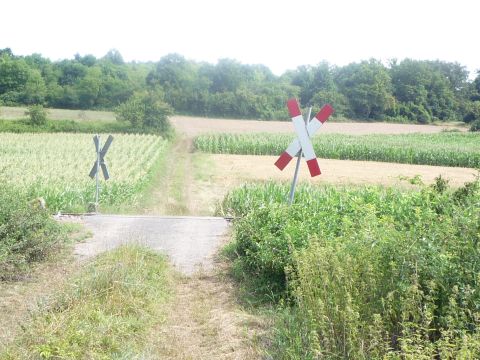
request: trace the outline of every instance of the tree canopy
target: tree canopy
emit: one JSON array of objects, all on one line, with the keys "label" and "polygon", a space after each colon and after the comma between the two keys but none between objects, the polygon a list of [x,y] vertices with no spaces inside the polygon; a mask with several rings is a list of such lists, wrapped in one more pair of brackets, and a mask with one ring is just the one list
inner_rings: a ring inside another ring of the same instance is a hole
[{"label": "tree canopy", "polygon": [[0,105],[32,105],[39,104],[49,107],[73,109],[114,109],[130,100],[131,104],[138,101],[138,94],[161,93],[163,100],[177,112],[192,115],[262,119],[286,119],[285,102],[287,98],[294,96],[299,98],[302,106],[312,106],[319,107],[328,102],[337,110],[334,115],[363,120],[385,120],[427,123],[433,121],[476,121],[480,116],[480,72],[474,81],[469,81],[467,69],[462,64],[439,61],[405,59],[401,61],[392,60],[387,66],[374,58],[340,67],[332,65],[324,61],[315,66],[300,66],[279,76],[274,75],[265,65],[246,65],[232,59],[220,59],[217,64],[191,61],[179,54],[170,54],[163,57],[157,62],[125,62],[119,51],[112,49],[102,59],[91,55],[75,54],[73,59],[52,62],[38,54],[26,56],[15,56],[10,48],[0,49]]}]

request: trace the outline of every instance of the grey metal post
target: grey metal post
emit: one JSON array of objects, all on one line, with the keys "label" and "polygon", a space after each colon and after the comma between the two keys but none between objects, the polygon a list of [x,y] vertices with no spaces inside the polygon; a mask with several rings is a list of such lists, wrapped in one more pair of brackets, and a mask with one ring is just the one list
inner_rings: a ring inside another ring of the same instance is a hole
[{"label": "grey metal post", "polygon": [[96,185],[95,204],[95,212],[98,212],[99,196],[99,180],[100,160],[100,151],[101,147],[100,136],[97,134],[98,145],[97,150],[96,172],[95,179],[96,177]]},{"label": "grey metal post", "polygon": [[[298,180],[298,176],[301,159],[303,154],[302,150],[300,150],[297,156],[297,160],[295,170],[294,176],[291,187],[288,200],[288,205],[290,205],[293,203],[294,199],[296,185]],[[310,120],[310,119],[312,108],[311,106],[308,111],[308,115],[305,119],[305,123],[307,126]]]}]

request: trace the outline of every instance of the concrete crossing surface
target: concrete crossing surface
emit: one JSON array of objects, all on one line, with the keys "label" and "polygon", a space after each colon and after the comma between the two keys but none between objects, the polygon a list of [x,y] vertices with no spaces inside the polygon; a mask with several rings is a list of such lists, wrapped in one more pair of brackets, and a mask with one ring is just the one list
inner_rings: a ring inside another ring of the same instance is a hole
[{"label": "concrete crossing surface", "polygon": [[149,247],[166,255],[177,270],[189,276],[199,269],[210,270],[213,266],[213,257],[228,233],[229,228],[228,221],[223,218],[217,217],[156,216],[122,215],[93,215],[83,217],[82,221],[86,227],[93,235],[84,242],[76,244],[74,254],[80,258],[88,258],[126,243],[135,243]]}]

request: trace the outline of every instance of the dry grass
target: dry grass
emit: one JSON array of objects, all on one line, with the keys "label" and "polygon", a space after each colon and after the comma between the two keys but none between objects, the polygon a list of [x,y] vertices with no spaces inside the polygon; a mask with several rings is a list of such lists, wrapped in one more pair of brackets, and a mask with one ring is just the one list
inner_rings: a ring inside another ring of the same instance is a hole
[{"label": "dry grass", "polygon": [[[21,329],[22,324],[29,319],[32,312],[38,309],[38,306],[64,285],[68,277],[79,269],[79,263],[75,261],[72,255],[72,248],[68,246],[51,255],[45,262],[39,263],[31,269],[31,271],[20,280],[8,282],[0,282],[0,353],[5,344],[12,340]],[[63,220],[73,225],[68,225],[72,231],[69,235],[71,243],[81,241],[90,236],[89,231],[78,224],[78,220]]]},{"label": "dry grass", "polygon": [[150,339],[150,347],[148,352],[156,359],[180,359],[184,360],[203,359],[221,360],[219,359],[257,359],[261,358],[259,342],[265,337],[271,324],[264,318],[250,314],[243,310],[236,300],[234,283],[225,276],[227,264],[217,259],[215,272],[200,271],[192,277],[177,277],[176,282],[175,296],[172,303],[168,304],[169,312],[165,323],[153,330]]},{"label": "dry grass", "polygon": [[[274,166],[277,156],[234,155],[214,154],[193,154],[193,162],[198,169],[189,189],[188,201],[186,205],[191,215],[210,215],[214,213],[217,203],[221,202],[227,192],[247,182],[270,181],[281,181],[290,182],[293,176],[294,168],[294,161],[282,172]],[[473,180],[476,174],[475,169],[402,164],[377,162],[320,159],[318,160],[323,174],[311,179],[305,163],[301,163],[299,183],[355,185],[375,184],[380,185],[409,187],[419,178],[426,184],[432,184],[438,175],[450,180],[450,186],[458,187],[469,181]]]},{"label": "dry grass", "polygon": [[[51,120],[57,120],[90,121],[104,121],[111,122],[116,121],[115,116],[113,112],[105,111],[81,110],[53,109],[47,109],[48,113],[47,117]],[[13,120],[19,119],[26,118],[25,112],[27,108],[23,107],[0,107],[0,119]]]},{"label": "dry grass", "polygon": [[68,276],[75,272],[79,265],[74,262],[71,256],[67,256],[61,260],[51,261],[39,265],[22,281],[8,282],[0,283],[0,354],[3,347],[12,340],[20,331],[22,325],[30,319],[30,314],[38,309],[38,305],[40,304],[64,285]]}]

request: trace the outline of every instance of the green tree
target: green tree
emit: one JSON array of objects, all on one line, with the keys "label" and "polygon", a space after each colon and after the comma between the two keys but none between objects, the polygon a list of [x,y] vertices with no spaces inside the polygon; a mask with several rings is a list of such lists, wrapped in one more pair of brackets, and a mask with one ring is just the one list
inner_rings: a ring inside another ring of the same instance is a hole
[{"label": "green tree", "polygon": [[9,105],[43,103],[46,95],[46,86],[40,72],[36,69],[30,67],[24,59],[19,59],[6,55],[0,56],[0,100]]},{"label": "green tree", "polygon": [[146,92],[140,92],[136,93],[124,103],[118,106],[116,110],[117,120],[130,122],[133,128],[137,128],[151,131],[151,130],[166,134],[170,131],[170,124],[168,118],[173,112],[170,106],[164,102],[160,93],[151,91]]},{"label": "green tree", "polygon": [[26,82],[23,88],[20,98],[21,103],[29,105],[32,104],[43,104],[45,101],[47,93],[47,89],[43,78],[40,72],[36,69],[30,69],[28,73],[28,77]]},{"label": "green tree", "polygon": [[326,104],[330,104],[334,109],[334,116],[349,116],[350,112],[348,101],[346,97],[338,91],[334,90],[320,90],[315,94],[311,100],[311,105],[320,108]]},{"label": "green tree", "polygon": [[122,65],[125,63],[123,58],[121,54],[118,50],[114,49],[112,49],[107,52],[107,53],[102,59],[102,60],[110,62],[113,64],[118,65]]},{"label": "green tree", "polygon": [[46,124],[47,120],[47,112],[42,105],[31,105],[25,113],[29,118],[29,124],[37,126],[40,126]]},{"label": "green tree", "polygon": [[0,58],[0,99],[6,104],[10,104],[14,105],[20,101],[21,96],[29,77],[30,69],[24,60],[18,59],[18,60],[8,55],[2,55]]},{"label": "green tree", "polygon": [[189,111],[189,107],[188,100],[193,91],[195,83],[197,79],[197,73],[195,64],[186,60],[183,56],[176,54],[169,54],[161,59],[156,65],[154,69],[147,76],[146,81],[150,88],[153,89],[159,86],[163,91],[165,95],[165,100],[178,111]]},{"label": "green tree", "polygon": [[87,72],[84,78],[79,81],[77,86],[77,90],[79,101],[79,105],[81,108],[88,109],[94,108],[97,104],[98,99],[100,91],[102,84],[102,73],[100,68],[95,66],[88,68]]},{"label": "green tree", "polygon": [[336,81],[339,87],[340,92],[347,98],[353,116],[364,119],[380,119],[384,117],[389,110],[393,107],[394,99],[392,93],[392,88],[391,79],[388,71],[382,63],[374,59],[358,63],[353,63],[339,69],[336,74]]},{"label": "green tree", "polygon": [[424,118],[425,116],[432,119],[444,120],[455,119],[459,109],[459,105],[454,92],[454,86],[463,86],[458,78],[454,79],[450,82],[444,73],[446,70],[440,70],[441,63],[406,59],[398,64],[393,64],[391,68],[391,74],[395,97],[400,102],[399,109],[399,114],[405,116],[411,120],[425,122],[416,117]]}]

